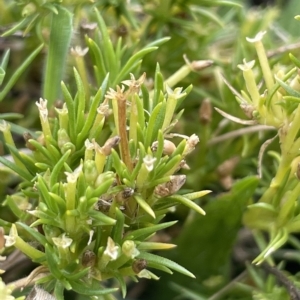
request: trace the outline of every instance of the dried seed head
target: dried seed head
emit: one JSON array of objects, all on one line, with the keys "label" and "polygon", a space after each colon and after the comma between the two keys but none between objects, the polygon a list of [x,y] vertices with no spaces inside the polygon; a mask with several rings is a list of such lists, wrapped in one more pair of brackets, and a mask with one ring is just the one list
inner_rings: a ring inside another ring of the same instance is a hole
[{"label": "dried seed head", "polygon": [[157,186],[156,185],[154,192],[157,196],[164,197],[168,196],[169,195],[169,191],[168,188],[166,188],[165,184],[161,184]]},{"label": "dried seed head", "polygon": [[248,118],[252,119],[254,118],[253,114],[256,110],[255,106],[247,103],[242,103],[241,102],[240,107]]},{"label": "dried seed head", "polygon": [[191,170],[190,169],[190,168],[188,164],[187,164],[185,160],[183,160],[180,162],[179,169]]},{"label": "dried seed head", "polygon": [[120,138],[119,136],[115,136],[113,137],[108,139],[105,143],[103,147],[101,147],[101,152],[106,156],[110,155],[111,153],[112,148],[116,147],[119,143],[120,142]]},{"label": "dried seed head", "polygon": [[183,186],[186,180],[186,175],[172,175],[174,176],[170,176],[170,181],[166,182],[166,183],[158,185],[155,189],[155,193],[160,196],[163,197],[174,194],[175,193]]},{"label": "dried seed head", "polygon": [[212,113],[212,108],[211,103],[209,99],[204,99],[201,104],[199,111],[199,115],[200,121],[201,124],[206,125],[210,123],[211,123]]},{"label": "dried seed head", "polygon": [[94,209],[101,212],[108,212],[112,204],[113,195],[112,197],[112,195],[104,194],[106,195],[102,195],[99,199],[94,205]]},{"label": "dried seed head", "polygon": [[187,140],[186,146],[184,151],[184,155],[187,155],[193,151],[198,143],[199,143],[199,137],[195,134],[194,134],[190,136]]},{"label": "dried seed head", "polygon": [[171,179],[170,181],[166,183],[166,186],[169,190],[170,194],[173,194],[177,192],[184,184],[186,180],[186,175],[174,175],[169,178]]},{"label": "dried seed head", "polygon": [[25,139],[25,144],[26,148],[30,149],[30,150],[34,151],[37,149],[28,141],[33,138],[31,134],[28,132],[24,132],[23,135],[24,141]]},{"label": "dried seed head", "polygon": [[146,269],[147,265],[147,261],[144,259],[139,259],[135,260],[132,264],[132,270],[133,270],[135,274],[139,274],[142,270]]},{"label": "dried seed head", "polygon": [[85,267],[93,267],[95,264],[96,260],[96,256],[94,252],[90,250],[87,250],[83,253],[82,258],[82,265]]},{"label": "dried seed head", "polygon": [[131,197],[134,193],[134,189],[130,188],[131,187],[126,187],[122,192],[122,198],[125,200]]}]

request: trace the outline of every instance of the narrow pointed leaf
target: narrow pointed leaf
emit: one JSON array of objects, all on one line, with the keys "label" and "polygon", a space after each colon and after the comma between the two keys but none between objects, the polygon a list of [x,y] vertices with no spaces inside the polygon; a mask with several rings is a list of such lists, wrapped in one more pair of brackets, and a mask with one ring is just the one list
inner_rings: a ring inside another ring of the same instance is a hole
[{"label": "narrow pointed leaf", "polygon": [[21,75],[25,70],[32,62],[35,58],[40,52],[44,46],[42,43],[38,48],[31,53],[23,63],[13,74],[7,83],[4,88],[0,93],[0,101],[2,101],[9,91],[10,91]]},{"label": "narrow pointed leaf", "polygon": [[169,199],[176,201],[194,210],[200,214],[204,215],[206,214],[204,210],[195,203],[189,199],[183,196],[179,195],[172,195],[174,196],[170,196]]},{"label": "narrow pointed leaf", "polygon": [[151,207],[149,205],[142,197],[138,195],[134,195],[134,198],[142,209],[154,219],[155,219],[155,214]]},{"label": "narrow pointed leaf", "polygon": [[134,240],[142,236],[149,236],[157,231],[170,227],[178,222],[176,221],[171,221],[173,222],[168,222],[156,225],[154,225],[140,229],[138,229],[132,232],[125,237],[125,240]]},{"label": "narrow pointed leaf", "polygon": [[26,171],[22,169],[10,161],[3,157],[0,157],[0,163],[1,163],[13,171],[17,174],[24,179],[28,181],[31,181],[32,177],[32,175]]},{"label": "narrow pointed leaf", "polygon": [[157,264],[157,265],[161,265],[178,272],[183,274],[192,278],[195,278],[195,276],[190,272],[175,262],[166,258],[161,257],[150,253],[144,252],[143,252],[137,257],[140,258],[145,259],[148,263],[148,261],[154,265]]},{"label": "narrow pointed leaf", "polygon": [[74,281],[70,283],[74,291],[79,294],[90,296],[95,296],[109,294],[116,292],[119,289],[115,288],[102,288],[98,283],[97,286],[90,287],[85,284],[87,283],[81,282],[83,283]]},{"label": "narrow pointed leaf", "polygon": [[21,227],[28,233],[37,241],[42,245],[45,246],[45,245],[47,242],[47,241],[44,235],[41,234],[36,230],[28,226],[24,223],[20,222],[15,223],[20,227]]}]

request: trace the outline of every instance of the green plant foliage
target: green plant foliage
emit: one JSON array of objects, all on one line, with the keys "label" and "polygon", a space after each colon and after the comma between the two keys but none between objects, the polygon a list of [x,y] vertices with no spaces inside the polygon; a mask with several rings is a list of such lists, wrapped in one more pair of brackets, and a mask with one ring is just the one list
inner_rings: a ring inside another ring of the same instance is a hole
[{"label": "green plant foliage", "polygon": [[[273,5],[252,9],[247,1],[204,0],[128,1],[110,0],[88,1],[59,1],[24,0],[0,2],[1,57],[0,64],[0,197],[0,261],[20,251],[36,264],[33,271],[23,280],[5,284],[9,275],[9,259],[3,265],[0,293],[8,299],[23,299],[27,291],[16,292],[29,284],[35,285],[32,292],[59,299],[147,300],[156,299],[299,299],[299,278],[295,265],[292,269],[288,261],[299,262],[300,243],[297,236],[300,226],[299,208],[300,90],[298,31],[292,27],[299,23],[299,16],[292,20],[299,4],[292,0],[284,6],[279,0]],[[154,279],[137,288],[130,282],[138,282],[141,278]],[[14,273],[19,274],[20,263]]]}]

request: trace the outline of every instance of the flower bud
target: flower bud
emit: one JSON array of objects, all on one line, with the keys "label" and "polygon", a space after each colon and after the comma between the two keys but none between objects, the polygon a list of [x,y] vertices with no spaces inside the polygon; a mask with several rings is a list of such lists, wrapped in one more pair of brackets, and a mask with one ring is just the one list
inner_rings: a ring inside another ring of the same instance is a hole
[{"label": "flower bud", "polygon": [[61,149],[61,153],[64,154],[68,151],[71,150],[71,153],[74,153],[76,149],[75,145],[73,143],[69,142],[65,144],[64,145]]},{"label": "flower bud", "polygon": [[111,171],[110,171],[103,173],[99,174],[99,175],[96,180],[95,185],[95,187],[98,187],[99,186],[107,180],[108,180],[114,177],[116,175]]},{"label": "flower bud", "polygon": [[95,161],[91,160],[88,160],[84,162],[83,166],[84,170],[84,174],[86,182],[89,185],[94,186],[95,181],[98,175],[97,169]]},{"label": "flower bud", "polygon": [[45,236],[48,241],[48,242],[52,244],[52,238],[53,238],[57,237],[61,235],[61,230],[57,227],[56,227],[49,225],[43,225],[42,230],[43,228],[44,234]]},{"label": "flower bud", "polygon": [[70,238],[66,237],[66,234],[65,233],[63,234],[59,237],[53,237],[52,240],[55,245],[60,248],[66,249],[66,248],[70,247],[71,243],[72,245],[73,240]]},{"label": "flower bud", "polygon": [[59,129],[57,135],[58,133],[58,146],[61,150],[62,148],[65,144],[70,142],[71,141],[69,136],[66,130],[64,129]]},{"label": "flower bud", "polygon": [[135,244],[134,241],[128,240],[127,240],[123,243],[122,248],[122,252],[128,257],[132,258],[132,259],[140,254],[139,250],[137,249]]},{"label": "flower bud", "polygon": [[23,8],[22,12],[22,16],[25,17],[29,16],[36,12],[36,7],[34,3],[31,2],[29,3]]}]

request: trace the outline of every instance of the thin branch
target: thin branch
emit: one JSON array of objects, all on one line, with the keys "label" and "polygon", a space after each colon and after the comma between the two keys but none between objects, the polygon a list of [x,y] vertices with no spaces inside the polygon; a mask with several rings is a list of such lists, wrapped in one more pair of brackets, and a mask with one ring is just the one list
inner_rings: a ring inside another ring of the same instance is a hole
[{"label": "thin branch", "polygon": [[263,269],[268,273],[274,275],[278,282],[279,283],[286,288],[290,296],[290,299],[293,300],[300,300],[300,291],[288,277],[280,270],[265,263],[264,263],[259,266]]},{"label": "thin branch", "polygon": [[262,131],[271,130],[276,130],[276,128],[272,126],[262,125],[254,125],[256,126],[252,126],[244,128],[243,128],[229,132],[225,134],[215,137],[214,137],[208,141],[207,145],[209,146],[213,146],[214,145],[230,139],[238,137],[243,135],[246,134]]},{"label": "thin branch", "polygon": [[244,120],[231,115],[227,113],[216,107],[215,106],[215,110],[224,117],[236,123],[244,125],[254,125],[258,123],[258,121],[256,120]]},{"label": "thin branch", "polygon": [[267,53],[267,57],[270,58],[276,55],[280,54],[293,50],[299,49],[300,47],[300,42],[297,42],[292,44],[286,45],[285,45],[276,49],[268,51]]},{"label": "thin branch", "polygon": [[246,278],[247,276],[247,270],[245,270],[239,275],[235,278],[229,283],[217,292],[211,296],[208,300],[217,300],[224,296],[225,294],[233,288],[236,283]]}]

